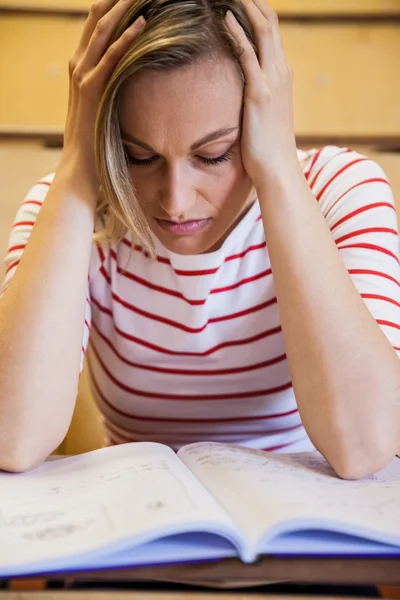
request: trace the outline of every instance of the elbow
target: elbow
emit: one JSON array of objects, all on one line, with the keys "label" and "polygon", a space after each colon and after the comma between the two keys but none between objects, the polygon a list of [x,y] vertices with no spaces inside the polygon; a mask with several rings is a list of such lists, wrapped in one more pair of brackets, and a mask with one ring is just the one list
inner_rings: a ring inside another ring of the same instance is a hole
[{"label": "elbow", "polygon": [[369,476],[385,468],[395,456],[398,449],[399,441],[397,441],[397,446],[393,444],[391,447],[386,446],[385,448],[380,447],[378,443],[372,444],[367,448],[364,446],[358,448],[354,445],[349,448],[336,449],[331,453],[325,453],[325,457],[338,476],[342,479],[347,480],[358,480]]},{"label": "elbow", "polygon": [[4,459],[0,456],[0,471],[3,471],[11,473],[23,473],[31,470],[41,465],[45,461],[36,461],[20,459],[13,457],[7,457]]},{"label": "elbow", "polygon": [[[338,476],[342,479],[349,480],[358,480],[372,475],[384,469],[393,459],[400,450],[400,411],[397,406],[392,410],[379,410],[374,413],[368,409],[370,402],[365,402],[366,411],[363,415],[358,412],[353,415],[337,411],[330,415],[322,424],[319,420],[319,428],[308,433],[315,447],[325,458]],[[333,406],[340,406],[339,401],[330,403]]]},{"label": "elbow", "polygon": [[41,436],[34,437],[30,436],[26,434],[13,435],[11,440],[4,441],[0,446],[0,471],[4,471],[12,473],[21,473],[30,471],[42,465],[51,453],[58,447],[62,440],[55,436],[51,439],[44,440]]},{"label": "elbow", "polygon": [[60,445],[65,438],[69,425],[57,423],[42,428],[38,422],[33,422],[28,419],[21,417],[22,411],[19,411],[16,418],[5,421],[0,428],[0,471],[4,471],[12,473],[21,473],[32,470],[42,465],[45,461]]},{"label": "elbow", "polygon": [[0,470],[12,473],[21,473],[29,471],[40,466],[45,461],[49,454],[45,454],[37,452],[29,452],[22,448],[2,449],[0,451]]},{"label": "elbow", "polygon": [[12,473],[23,473],[31,470],[41,465],[44,461],[36,460],[38,461],[33,461],[29,458],[25,457],[7,456],[0,456],[0,471]]},{"label": "elbow", "polygon": [[336,459],[329,462],[339,478],[346,480],[357,480],[362,479],[376,473],[387,466],[387,465],[395,455],[394,454],[389,457],[381,458],[374,458],[370,460],[365,460],[357,462],[350,458],[338,460]]}]

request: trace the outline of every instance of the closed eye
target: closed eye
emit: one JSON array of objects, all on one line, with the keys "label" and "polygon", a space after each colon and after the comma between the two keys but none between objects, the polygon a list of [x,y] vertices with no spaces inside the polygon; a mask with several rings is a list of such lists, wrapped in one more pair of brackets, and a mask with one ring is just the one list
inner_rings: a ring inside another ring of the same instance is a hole
[{"label": "closed eye", "polygon": [[[203,164],[213,166],[230,160],[233,152],[229,151],[224,154],[218,157],[214,158],[209,158],[198,156],[197,157]],[[137,159],[131,156],[126,152],[125,152],[127,163],[130,165],[146,166],[155,163],[160,157],[156,156],[146,159]]]}]

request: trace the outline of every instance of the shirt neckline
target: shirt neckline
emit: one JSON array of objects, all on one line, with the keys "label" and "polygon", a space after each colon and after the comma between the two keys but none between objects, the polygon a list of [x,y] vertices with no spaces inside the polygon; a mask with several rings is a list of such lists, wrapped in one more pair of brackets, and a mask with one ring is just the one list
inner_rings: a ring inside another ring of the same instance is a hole
[{"label": "shirt neckline", "polygon": [[[208,267],[216,267],[223,263],[224,259],[234,246],[242,243],[247,234],[257,223],[257,218],[260,213],[258,198],[256,198],[250,208],[226,238],[219,249],[208,253],[185,255],[175,253],[171,251],[164,246],[152,231],[151,235],[157,255],[168,259],[173,266],[185,268]],[[259,226],[263,227],[261,221]]]}]

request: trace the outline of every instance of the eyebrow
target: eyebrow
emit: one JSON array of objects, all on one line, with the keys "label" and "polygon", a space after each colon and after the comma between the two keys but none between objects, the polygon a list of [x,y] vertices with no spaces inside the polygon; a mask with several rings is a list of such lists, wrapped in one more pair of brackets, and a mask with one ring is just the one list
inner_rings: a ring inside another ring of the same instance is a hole
[{"label": "eyebrow", "polygon": [[[229,128],[222,128],[208,134],[198,141],[193,144],[189,150],[194,151],[206,144],[216,140],[229,134],[239,129],[239,126]],[[124,143],[125,142],[132,143],[145,149],[149,151],[157,154],[155,150],[150,146],[142,141],[135,138],[126,134],[122,133]]]}]

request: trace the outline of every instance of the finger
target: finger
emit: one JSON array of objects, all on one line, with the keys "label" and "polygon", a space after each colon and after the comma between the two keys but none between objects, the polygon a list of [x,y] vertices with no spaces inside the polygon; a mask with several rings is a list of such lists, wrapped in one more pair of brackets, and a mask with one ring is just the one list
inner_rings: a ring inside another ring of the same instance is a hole
[{"label": "finger", "polygon": [[268,3],[264,0],[253,0],[254,3],[266,19],[275,27],[279,28],[279,23],[277,14]]},{"label": "finger", "polygon": [[97,23],[102,17],[108,13],[111,9],[119,0],[98,0],[92,4],[90,9],[89,14],[84,26],[77,50],[78,54],[83,55],[89,43],[95,29]]},{"label": "finger", "polygon": [[146,23],[140,16],[131,26],[127,28],[117,41],[113,43],[104,55],[93,75],[96,79],[96,84],[103,88],[109,79],[118,61],[122,58],[126,51],[128,45],[132,40],[144,27]]},{"label": "finger", "polygon": [[232,34],[239,48],[239,59],[245,75],[246,81],[246,85],[251,88],[256,83],[260,73],[260,66],[258,59],[254,50],[238,21],[236,19],[232,12],[228,10],[226,14],[226,21],[230,31]]},{"label": "finger", "polygon": [[267,75],[272,76],[272,67],[275,63],[277,53],[273,29],[273,23],[266,17],[253,0],[241,0],[245,8],[255,34],[259,57],[259,61],[261,68]]},{"label": "finger", "polygon": [[[109,13],[100,19],[97,23],[95,29],[81,63],[80,68],[83,72],[87,72],[97,66],[107,50],[107,47],[118,23],[126,13],[131,5],[135,0],[119,0],[119,2],[113,7]],[[134,21],[138,27],[138,20]]]},{"label": "finger", "polygon": [[281,34],[279,26],[279,21],[278,16],[275,10],[264,0],[252,0],[254,4],[263,16],[271,26],[273,41],[274,39],[274,48],[276,56],[285,56],[282,41]]}]

